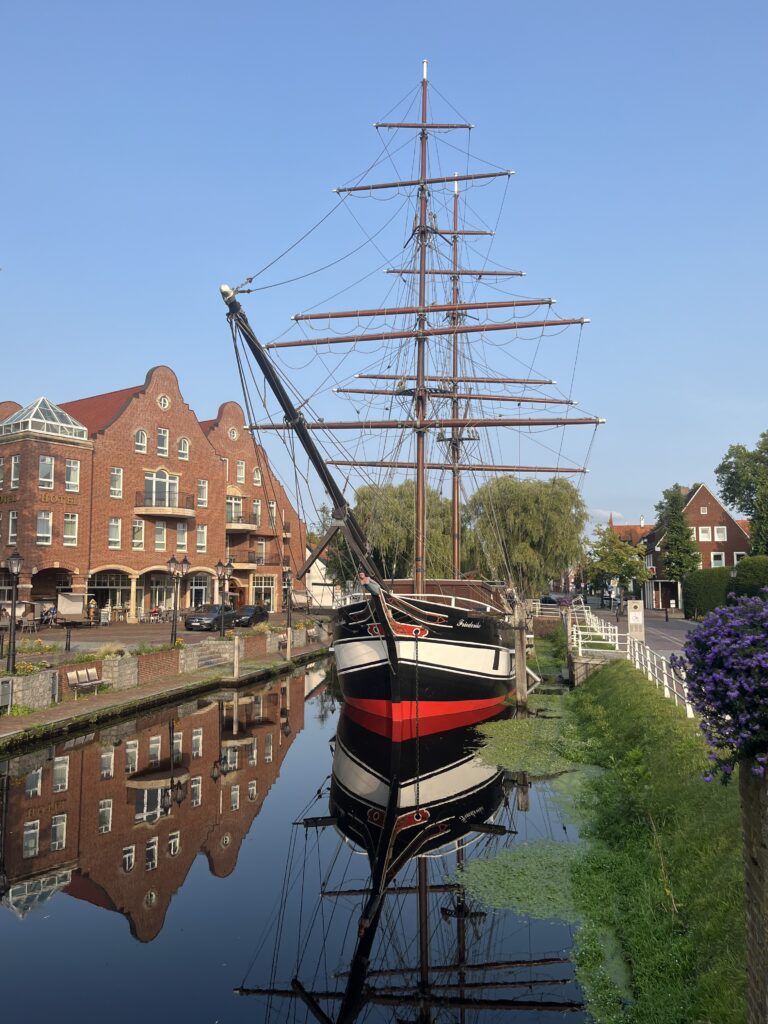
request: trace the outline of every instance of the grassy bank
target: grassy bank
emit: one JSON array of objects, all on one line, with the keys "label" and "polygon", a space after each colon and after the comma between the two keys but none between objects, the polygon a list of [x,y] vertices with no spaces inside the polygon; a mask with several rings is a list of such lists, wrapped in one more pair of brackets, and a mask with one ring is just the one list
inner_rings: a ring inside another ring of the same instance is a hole
[{"label": "grassy bank", "polygon": [[[737,786],[706,785],[701,778],[707,766],[706,749],[697,726],[626,662],[614,661],[590,678],[586,685],[565,698],[549,697],[543,710],[549,718],[495,723],[486,729],[490,742],[483,755],[514,770],[567,771],[555,785],[575,815],[583,839],[577,855],[568,854],[570,886],[560,885],[548,916],[581,920],[576,949],[577,972],[595,1020],[603,1024],[740,1024],[745,1020],[741,835]],[[481,900],[491,891],[520,913],[534,913],[529,896],[542,890],[541,877],[525,866],[558,854],[557,846],[526,857],[530,851],[516,849],[467,880]],[[603,771],[578,769],[577,761],[599,766]]]},{"label": "grassy bank", "polygon": [[581,831],[591,844],[574,869],[575,900],[590,921],[615,933],[630,971],[634,1003],[619,1019],[636,1022],[737,1024],[745,1019],[744,991],[743,894],[739,800],[737,786],[708,785],[701,780],[708,763],[699,728],[626,662],[613,662],[596,674],[566,702],[581,738],[588,744],[591,760],[608,770],[586,782],[580,799]]}]

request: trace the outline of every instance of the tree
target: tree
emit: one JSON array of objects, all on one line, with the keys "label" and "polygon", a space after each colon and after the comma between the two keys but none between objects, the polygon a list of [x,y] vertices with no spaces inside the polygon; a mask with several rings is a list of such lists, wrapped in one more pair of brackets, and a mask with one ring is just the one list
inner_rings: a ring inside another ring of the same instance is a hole
[{"label": "tree", "polygon": [[577,490],[566,480],[536,481],[501,476],[482,485],[468,501],[465,510],[466,537],[464,562],[491,579],[506,579],[514,585],[521,597],[532,597],[548,587],[549,581],[577,563],[583,555],[582,536],[587,517],[586,508]]},{"label": "tree", "polygon": [[633,580],[642,583],[649,577],[645,563],[645,550],[643,544],[633,545],[624,541],[608,526],[596,528],[589,550],[590,560],[588,568],[588,575],[591,583],[599,588],[605,587],[611,580],[616,579],[621,593],[632,584]]},{"label": "tree", "polygon": [[[414,528],[415,482],[407,481],[399,485],[364,485],[356,491],[353,512],[369,543],[371,557],[385,578],[412,578],[414,565]],[[435,577],[451,576],[451,517],[450,502],[432,488],[427,488],[426,497],[427,530],[426,547],[426,567],[429,575]],[[342,537],[338,533],[326,550],[325,559],[329,573],[336,583],[356,579],[358,569],[357,561],[350,553]],[[320,537],[332,522],[329,508],[322,508],[317,532]]]},{"label": "tree", "polygon": [[[661,500],[655,506],[657,518],[657,530],[662,536],[660,547],[663,558],[665,575],[669,579],[679,583],[691,572],[698,570],[700,566],[700,552],[684,516],[685,502],[681,486],[676,483],[663,491]],[[696,489],[695,485],[688,493],[692,493]]]},{"label": "tree", "polygon": [[736,509],[751,520],[751,540],[752,554],[768,554],[768,431],[761,434],[753,451],[741,444],[731,445],[715,471],[721,498],[727,505]]}]

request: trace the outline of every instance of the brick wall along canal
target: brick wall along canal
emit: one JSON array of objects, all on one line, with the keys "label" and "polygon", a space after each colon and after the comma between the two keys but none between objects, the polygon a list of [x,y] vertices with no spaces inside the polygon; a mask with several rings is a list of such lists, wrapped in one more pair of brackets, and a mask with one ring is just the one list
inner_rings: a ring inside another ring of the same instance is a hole
[{"label": "brick wall along canal", "polygon": [[[24,752],[3,763],[0,943],[3,953],[5,1011],[8,1019],[80,1019],[97,1009],[113,1022],[314,1020],[307,1006],[286,995],[235,995],[235,987],[289,992],[295,975],[330,1017],[382,1021],[417,1019],[419,1000],[429,1021],[508,1019],[538,1022],[584,1019],[570,959],[571,927],[484,907],[457,885],[461,863],[491,857],[510,845],[542,838],[565,842],[575,838],[542,786],[531,786],[525,813],[518,809],[518,790],[476,755],[479,739],[474,729],[460,729],[395,745],[339,712],[325,681],[327,665],[320,664],[257,688],[226,691],[143,715],[58,744]],[[389,888],[384,900],[371,902],[371,874]],[[360,976],[361,955],[369,945],[371,959]],[[301,822],[331,816],[334,824]],[[383,845],[389,851],[387,864],[378,855]]]}]

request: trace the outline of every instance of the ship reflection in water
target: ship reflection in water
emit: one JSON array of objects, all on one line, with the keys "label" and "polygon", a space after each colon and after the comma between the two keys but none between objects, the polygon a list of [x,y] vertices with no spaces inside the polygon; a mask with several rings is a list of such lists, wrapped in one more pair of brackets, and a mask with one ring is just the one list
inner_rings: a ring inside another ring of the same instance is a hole
[{"label": "ship reflection in water", "polygon": [[211,873],[221,879],[234,871],[242,843],[278,775],[289,748],[304,726],[305,696],[321,682],[325,673],[307,671],[250,689],[226,690],[182,704],[145,713],[133,719],[14,757],[2,764],[0,799],[0,894],[3,904],[21,918],[58,892],[125,915],[134,938],[149,943],[161,932],[172,897],[183,884],[198,853],[204,853]]},{"label": "ship reflection in water", "polygon": [[[288,865],[269,983],[242,985],[237,992],[265,1000],[267,1020],[283,1020],[291,1005],[301,1018],[328,1024],[346,1024],[358,1020],[419,1022],[499,1019],[499,1012],[529,1021],[584,1020],[583,1006],[569,958],[570,936],[563,924],[542,924],[535,938],[529,921],[479,906],[461,886],[462,869],[469,859],[491,857],[516,836],[515,819],[529,807],[527,784],[524,801],[516,780],[478,757],[479,737],[470,721],[449,730],[419,734],[397,742],[382,733],[379,721],[346,704],[338,722],[329,789],[318,793],[318,805],[327,799],[327,813],[297,822],[307,840],[295,842],[293,863]],[[275,983],[274,965],[287,962],[279,937],[287,930],[296,946],[294,966],[283,984]],[[306,874],[317,849],[320,896],[315,909],[302,906],[310,884]],[[285,927],[284,916],[297,910],[305,923],[297,932]],[[329,949],[329,936],[342,936],[341,948]],[[344,928],[333,927],[334,918],[344,918]],[[505,708],[495,718],[512,714]]]}]

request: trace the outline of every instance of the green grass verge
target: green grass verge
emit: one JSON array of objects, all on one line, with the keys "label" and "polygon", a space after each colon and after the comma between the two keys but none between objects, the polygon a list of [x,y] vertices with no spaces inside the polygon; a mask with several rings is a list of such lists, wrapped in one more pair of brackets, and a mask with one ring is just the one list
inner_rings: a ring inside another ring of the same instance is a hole
[{"label": "green grass verge", "polygon": [[579,800],[581,833],[590,841],[584,857],[574,868],[576,903],[591,923],[615,933],[630,969],[633,1003],[616,1020],[652,1024],[741,1024],[745,1018],[745,983],[742,855],[738,788],[707,785],[701,778],[707,766],[706,748],[697,725],[623,660],[604,667],[568,700],[569,710],[594,762],[607,770],[588,779]]}]

